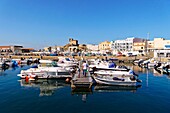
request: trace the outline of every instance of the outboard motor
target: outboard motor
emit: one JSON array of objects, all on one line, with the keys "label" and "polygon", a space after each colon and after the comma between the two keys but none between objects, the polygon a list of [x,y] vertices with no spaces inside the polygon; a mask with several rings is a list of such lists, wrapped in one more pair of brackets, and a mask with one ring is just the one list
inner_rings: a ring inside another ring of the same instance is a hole
[{"label": "outboard motor", "polygon": [[141,67],[141,63],[143,63],[143,60],[142,60],[138,62],[138,66]]},{"label": "outboard motor", "polygon": [[156,69],[161,66],[161,63],[159,62],[153,67]]},{"label": "outboard motor", "polygon": [[130,70],[129,73],[130,74],[134,75],[138,77],[138,75],[132,70]]},{"label": "outboard motor", "polygon": [[4,70],[9,68],[10,66],[4,62],[2,65],[2,69],[4,69]]},{"label": "outboard motor", "polygon": [[40,64],[39,60],[41,59],[39,58],[33,61],[35,62],[33,63]]},{"label": "outboard motor", "polygon": [[12,61],[12,67],[17,67],[18,65],[17,61],[13,60]]},{"label": "outboard motor", "polygon": [[109,68],[113,68],[116,67],[116,64],[113,62],[109,64]]},{"label": "outboard motor", "polygon": [[148,68],[148,64],[151,62],[146,62],[145,64],[144,62],[144,67],[147,68]]},{"label": "outboard motor", "polygon": [[169,74],[168,70],[170,67],[169,65],[164,66],[163,68],[166,72],[166,74]]},{"label": "outboard motor", "polygon": [[29,65],[33,62],[31,60],[27,60],[27,65]]}]

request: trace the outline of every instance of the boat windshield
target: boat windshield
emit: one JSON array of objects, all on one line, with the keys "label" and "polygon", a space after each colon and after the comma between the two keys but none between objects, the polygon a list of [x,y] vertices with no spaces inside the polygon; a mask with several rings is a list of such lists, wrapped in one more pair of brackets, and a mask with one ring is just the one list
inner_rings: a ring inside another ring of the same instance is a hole
[{"label": "boat windshield", "polygon": [[54,62],[50,63],[40,64],[39,67],[59,67],[56,62]]},{"label": "boat windshield", "polygon": [[70,61],[70,59],[69,58],[65,58],[66,61]]},{"label": "boat windshield", "polygon": [[53,67],[59,67],[56,62],[53,62],[51,63]]}]

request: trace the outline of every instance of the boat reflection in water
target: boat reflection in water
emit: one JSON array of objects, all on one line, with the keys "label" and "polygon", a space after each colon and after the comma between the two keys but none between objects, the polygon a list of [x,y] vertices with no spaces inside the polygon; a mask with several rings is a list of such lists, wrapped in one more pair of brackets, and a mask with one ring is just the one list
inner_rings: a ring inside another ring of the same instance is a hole
[{"label": "boat reflection in water", "polygon": [[68,84],[64,81],[66,80],[53,80],[41,79],[34,81],[25,81],[25,79],[20,79],[22,80],[18,80],[20,81],[20,85],[24,87],[31,87],[38,88],[40,89],[40,93],[39,96],[50,96],[54,94],[55,90],[60,89],[58,88],[62,88],[66,86],[70,86],[70,84]]},{"label": "boat reflection in water", "polygon": [[94,88],[94,92],[126,92],[124,91],[128,92],[126,91],[132,92],[136,92],[137,89],[141,87],[141,85],[133,86],[116,86],[102,85],[96,85]]}]

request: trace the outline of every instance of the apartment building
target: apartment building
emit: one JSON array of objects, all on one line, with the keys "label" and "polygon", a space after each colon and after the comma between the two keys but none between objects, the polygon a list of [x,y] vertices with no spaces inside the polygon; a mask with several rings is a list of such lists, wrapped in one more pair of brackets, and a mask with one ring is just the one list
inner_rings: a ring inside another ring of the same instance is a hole
[{"label": "apartment building", "polygon": [[103,41],[105,42],[101,42],[99,45],[99,50],[110,50],[111,46],[109,45],[112,44],[108,41]]},{"label": "apartment building", "polygon": [[144,42],[134,42],[133,47],[133,51],[137,53],[138,54],[146,54],[147,50],[147,41],[142,41]]},{"label": "apartment building", "polygon": [[153,44],[154,57],[170,57],[170,40],[165,40],[165,38],[154,38],[153,43]]},{"label": "apartment building", "polygon": [[120,40],[112,41],[111,43],[111,47],[113,51],[113,53],[121,52],[124,53],[129,52],[133,52],[134,48],[133,50],[134,43],[135,43],[139,42],[137,43],[142,42],[146,39],[139,38],[131,37],[132,38],[128,38],[124,40]]}]

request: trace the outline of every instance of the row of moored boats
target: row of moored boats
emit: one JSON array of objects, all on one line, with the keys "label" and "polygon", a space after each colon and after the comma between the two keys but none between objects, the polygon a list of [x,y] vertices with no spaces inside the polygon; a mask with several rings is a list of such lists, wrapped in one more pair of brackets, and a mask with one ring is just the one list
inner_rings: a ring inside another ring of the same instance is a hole
[{"label": "row of moored boats", "polygon": [[[128,86],[137,86],[140,82],[141,84],[141,80],[138,79],[138,75],[132,70],[123,65],[119,66],[121,65],[117,66],[113,61],[108,61],[92,60],[91,60],[85,62],[88,62],[88,72],[90,76],[94,79],[95,83],[107,85],[111,85]],[[45,60],[39,60],[39,64],[38,64],[37,68],[31,68],[26,70],[22,70],[20,74],[17,75],[22,79],[24,79],[27,81],[41,79],[52,79],[63,78],[69,80],[71,80],[73,76],[76,76],[79,71],[77,70],[81,69],[81,61],[78,61],[74,59],[66,58],[62,57],[64,58],[60,58],[59,61]],[[83,71],[79,72],[82,73],[82,72]]]},{"label": "row of moored boats", "polygon": [[151,59],[145,60],[141,59],[137,60],[134,61],[134,65],[138,65],[139,67],[146,68],[153,68],[159,72],[159,71],[167,74],[170,74],[170,62],[162,62],[158,61],[153,58]]}]

